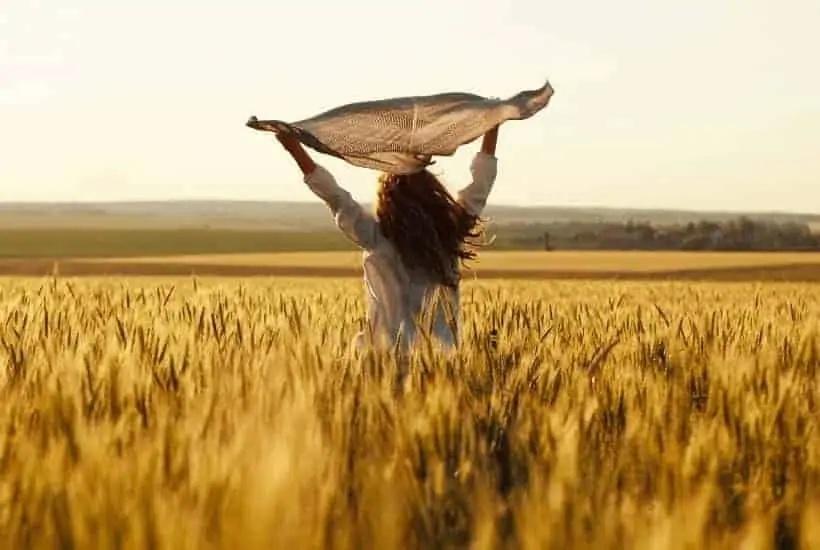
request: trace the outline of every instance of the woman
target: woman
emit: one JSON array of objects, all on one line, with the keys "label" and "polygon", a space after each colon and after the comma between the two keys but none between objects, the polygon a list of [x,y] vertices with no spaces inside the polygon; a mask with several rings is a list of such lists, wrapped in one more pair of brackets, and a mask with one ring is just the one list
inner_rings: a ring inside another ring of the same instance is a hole
[{"label": "woman", "polygon": [[459,262],[475,258],[470,242],[481,235],[476,229],[497,174],[497,160],[495,153],[498,131],[497,126],[484,135],[481,149],[471,164],[472,182],[459,191],[455,200],[435,176],[427,170],[407,175],[380,175],[375,216],[364,210],[327,170],[313,161],[299,141],[291,136],[277,133],[277,138],[296,161],[309,188],[327,204],[340,230],[363,250],[364,279],[368,304],[368,330],[356,335],[355,344],[358,349],[368,342],[408,349],[416,342],[419,331],[426,327],[445,347],[453,349],[458,343],[459,297]]}]

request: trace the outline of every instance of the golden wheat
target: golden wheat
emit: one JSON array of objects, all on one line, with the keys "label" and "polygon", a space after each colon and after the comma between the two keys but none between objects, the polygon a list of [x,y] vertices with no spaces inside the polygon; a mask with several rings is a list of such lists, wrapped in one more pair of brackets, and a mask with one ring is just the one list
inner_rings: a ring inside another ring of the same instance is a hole
[{"label": "golden wheat", "polygon": [[464,288],[463,349],[449,357],[429,345],[411,358],[411,374],[403,391],[395,391],[396,359],[381,351],[352,356],[345,351],[364,314],[358,281],[34,280],[7,279],[0,284],[0,548],[390,549],[395,548],[808,548],[820,546],[819,290],[811,285],[567,283],[470,283]]}]

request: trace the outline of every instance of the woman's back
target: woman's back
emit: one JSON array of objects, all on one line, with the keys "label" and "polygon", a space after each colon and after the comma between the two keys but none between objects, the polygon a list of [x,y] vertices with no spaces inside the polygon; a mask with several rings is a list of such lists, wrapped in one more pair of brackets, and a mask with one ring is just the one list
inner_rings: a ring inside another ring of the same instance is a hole
[{"label": "woman's back", "polygon": [[327,204],[339,229],[363,250],[364,281],[368,308],[368,330],[356,336],[356,344],[361,345],[370,340],[375,344],[398,345],[406,349],[414,344],[422,327],[430,327],[433,337],[446,347],[455,347],[458,341],[458,321],[460,317],[459,288],[459,260],[472,258],[472,252],[463,248],[485,206],[497,176],[497,160],[495,156],[497,128],[485,135],[481,150],[475,156],[470,166],[472,181],[453,198],[433,175],[426,171],[417,174],[401,176],[385,174],[381,179],[376,215],[365,210],[335,179],[324,167],[313,162],[297,142],[282,137],[283,143],[299,164],[308,187]]},{"label": "woman's back", "polygon": [[[390,346],[397,342],[403,347],[410,347],[415,343],[420,330],[426,331],[445,347],[452,348],[458,344],[458,321],[460,317],[459,288],[442,285],[423,269],[409,269],[403,264],[397,251],[390,241],[384,239],[374,248],[363,252],[364,283],[368,305],[368,318],[370,329],[377,338],[382,335]],[[357,335],[357,346],[363,345],[366,339],[365,334]],[[453,269],[453,275],[458,276],[457,264]]]}]

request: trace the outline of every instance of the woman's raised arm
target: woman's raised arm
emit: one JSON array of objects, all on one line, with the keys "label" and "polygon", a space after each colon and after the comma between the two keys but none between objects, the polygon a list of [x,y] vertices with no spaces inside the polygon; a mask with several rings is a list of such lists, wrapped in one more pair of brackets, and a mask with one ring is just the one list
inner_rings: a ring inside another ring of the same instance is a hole
[{"label": "woman's raised arm", "polygon": [[497,159],[495,154],[498,136],[498,126],[485,133],[482,143],[481,149],[474,158],[470,167],[472,182],[458,192],[458,201],[472,215],[479,216],[485,207],[486,203],[495,181],[497,173]]},{"label": "woman's raised arm", "polygon": [[295,137],[276,134],[278,140],[294,159],[302,172],[304,181],[314,194],[325,202],[330,209],[337,226],[349,239],[363,249],[371,249],[376,247],[381,238],[377,225],[373,216],[366,212],[347,190],[339,186],[332,174],[321,166],[315,163],[299,141]]}]

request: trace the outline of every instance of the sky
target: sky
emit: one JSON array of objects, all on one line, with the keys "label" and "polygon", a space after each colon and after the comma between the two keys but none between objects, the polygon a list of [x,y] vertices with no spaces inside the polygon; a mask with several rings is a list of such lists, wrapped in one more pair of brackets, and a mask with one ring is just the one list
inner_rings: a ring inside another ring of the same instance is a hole
[{"label": "sky", "polygon": [[[820,75],[815,57],[820,50],[820,2],[816,0],[690,0],[681,3],[644,0],[508,0],[492,3],[481,0],[346,1],[212,0],[143,0],[134,3],[97,0],[3,0],[0,6],[0,201],[107,201],[185,199],[273,200],[318,200],[303,183],[299,170],[272,136],[244,127],[249,115],[295,121],[352,101],[456,91],[503,98],[550,81],[556,92],[548,106],[532,118],[502,125],[498,143],[499,173],[490,200],[494,204],[820,212]],[[377,173],[318,153],[312,153],[355,197],[368,202],[374,196]],[[469,161],[480,145],[474,141],[450,157],[436,159],[438,172],[453,191],[469,181]]]}]

